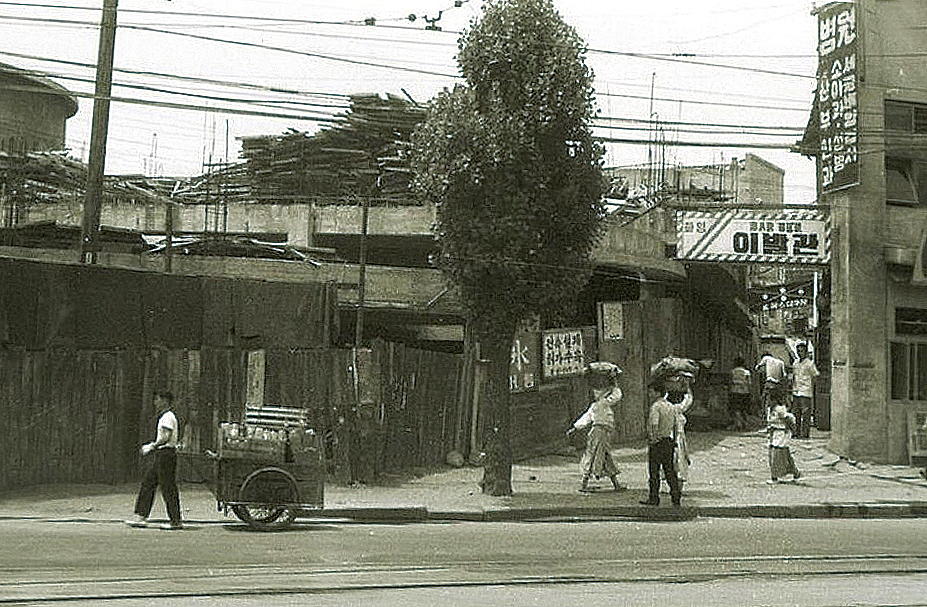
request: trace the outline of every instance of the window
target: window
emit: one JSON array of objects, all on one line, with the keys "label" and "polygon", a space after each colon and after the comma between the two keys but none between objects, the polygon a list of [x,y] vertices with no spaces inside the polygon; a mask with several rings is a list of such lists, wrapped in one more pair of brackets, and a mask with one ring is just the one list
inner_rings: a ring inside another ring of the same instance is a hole
[{"label": "window", "polygon": [[889,100],[885,100],[885,111],[884,119],[886,130],[918,134],[927,134],[927,104],[919,104]]},{"label": "window", "polygon": [[[891,399],[896,400],[909,400],[927,401],[927,341],[922,341],[927,335],[927,310],[914,308],[895,308],[895,335],[897,339],[890,344],[890,355]],[[901,341],[907,338],[912,341]]]},{"label": "window", "polygon": [[900,156],[887,156],[885,158],[885,177],[886,201],[890,204],[913,205],[927,205],[927,163]]},{"label": "window", "polygon": [[927,336],[927,310],[914,308],[895,308],[895,335],[900,336]]},{"label": "window", "polygon": [[913,343],[891,342],[891,399],[896,400],[927,400],[927,343]]}]

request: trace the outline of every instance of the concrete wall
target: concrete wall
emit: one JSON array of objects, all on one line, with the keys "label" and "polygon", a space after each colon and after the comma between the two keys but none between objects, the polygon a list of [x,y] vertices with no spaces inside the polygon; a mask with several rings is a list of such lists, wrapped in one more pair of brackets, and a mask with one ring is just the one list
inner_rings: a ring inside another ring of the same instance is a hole
[{"label": "concrete wall", "polygon": [[[201,275],[215,277],[241,278],[291,282],[334,282],[344,285],[356,284],[359,279],[358,264],[324,263],[317,265],[295,261],[177,255],[173,257],[172,272],[179,275]],[[401,268],[367,265],[365,299],[368,305],[390,305],[396,309],[424,307],[430,302],[434,302],[429,309],[436,313],[457,312],[456,299],[446,291],[446,282],[440,271],[431,269]],[[162,272],[166,261],[163,255],[115,253],[102,252],[99,257],[99,265]],[[0,257],[8,256],[17,258],[77,263],[77,251],[5,247],[0,247]],[[357,289],[339,289],[339,303],[352,303],[357,301]]]},{"label": "concrete wall", "polygon": [[[297,246],[309,246],[311,232],[329,234],[360,234],[361,210],[358,206],[337,205],[315,206],[309,203],[288,204],[230,204],[225,217],[219,218],[219,229],[216,231],[216,218],[214,208],[201,205],[175,205],[173,228],[176,232],[222,231],[235,232],[286,233],[290,244]],[[133,229],[145,232],[165,232],[166,204],[145,199],[127,200],[105,200],[101,212],[101,225]],[[390,207],[371,207],[368,212],[368,235],[429,235],[435,212],[432,206],[394,206]],[[66,224],[81,225],[84,200],[76,199],[68,202],[34,205],[21,210],[20,224],[46,220],[56,220]]]}]

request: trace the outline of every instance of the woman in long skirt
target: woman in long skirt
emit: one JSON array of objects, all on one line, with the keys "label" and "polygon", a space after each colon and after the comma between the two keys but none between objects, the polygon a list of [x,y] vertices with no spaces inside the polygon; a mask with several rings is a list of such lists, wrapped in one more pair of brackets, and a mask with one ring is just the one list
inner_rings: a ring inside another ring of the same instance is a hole
[{"label": "woman in long skirt", "polygon": [[588,428],[585,451],[581,459],[582,481],[579,491],[586,492],[591,490],[588,485],[590,478],[609,477],[616,491],[622,488],[617,479],[619,472],[610,452],[612,434],[615,429],[615,418],[613,408],[622,398],[622,392],[617,385],[617,377],[621,371],[616,365],[609,363],[591,363],[588,373],[593,392],[594,400],[583,414],[574,423],[570,432]]}]

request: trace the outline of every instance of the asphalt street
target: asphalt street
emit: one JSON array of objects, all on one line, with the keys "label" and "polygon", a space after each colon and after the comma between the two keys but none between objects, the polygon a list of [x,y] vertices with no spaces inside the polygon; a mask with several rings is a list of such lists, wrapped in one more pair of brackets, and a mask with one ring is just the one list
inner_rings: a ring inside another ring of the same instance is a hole
[{"label": "asphalt street", "polygon": [[66,600],[69,604],[138,604],[199,605],[301,604],[340,605],[441,605],[464,604],[563,605],[598,592],[626,597],[620,604],[656,604],[769,605],[922,604],[927,561],[927,519],[731,519],[715,518],[676,522],[610,521],[575,523],[430,523],[376,525],[303,519],[290,532],[257,533],[238,523],[192,525],[180,532],[130,528],[120,523],[31,520],[0,520],[0,604],[42,605]]}]

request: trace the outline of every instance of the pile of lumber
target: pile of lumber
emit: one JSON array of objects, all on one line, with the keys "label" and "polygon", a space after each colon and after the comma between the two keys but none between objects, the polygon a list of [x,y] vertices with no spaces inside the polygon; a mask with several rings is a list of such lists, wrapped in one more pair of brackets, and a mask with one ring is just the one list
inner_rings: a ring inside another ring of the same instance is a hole
[{"label": "pile of lumber", "polygon": [[407,155],[412,133],[416,125],[424,119],[424,109],[400,97],[391,95],[358,94],[352,96],[349,110],[338,117],[334,125],[313,135],[293,130],[277,136],[246,137],[242,139],[242,156],[246,161],[254,201],[318,197],[335,200],[361,196],[371,197],[374,202],[406,202],[409,197],[408,187],[409,173]]}]

